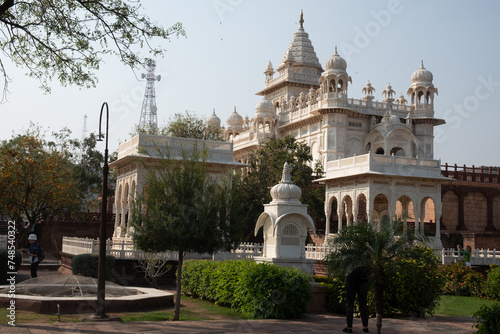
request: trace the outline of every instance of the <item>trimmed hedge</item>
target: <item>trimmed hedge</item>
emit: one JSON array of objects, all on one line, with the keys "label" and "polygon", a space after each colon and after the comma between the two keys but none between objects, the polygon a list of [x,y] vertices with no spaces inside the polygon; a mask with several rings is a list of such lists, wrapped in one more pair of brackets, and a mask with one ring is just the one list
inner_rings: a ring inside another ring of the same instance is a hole
[{"label": "trimmed hedge", "polygon": [[193,260],[184,262],[182,270],[182,288],[184,294],[212,301],[218,304],[231,307],[249,317],[256,318],[267,318],[290,319],[304,317],[307,309],[307,303],[312,297],[309,281],[311,277],[298,269],[281,267],[267,263],[257,264],[252,261],[237,260],[231,261],[197,261]]},{"label": "trimmed hedge", "polygon": [[[21,266],[22,260],[22,256],[21,252],[15,250],[0,249],[0,285],[7,284],[7,279],[11,276],[6,273],[9,272],[17,272]],[[9,264],[12,264],[13,262],[15,266],[14,270],[11,268],[9,268]]]},{"label": "trimmed hedge", "polygon": [[[99,258],[97,254],[81,254],[73,257],[71,263],[72,270],[74,275],[80,275],[94,278],[98,278],[98,260]],[[114,268],[115,262],[115,258],[110,255],[106,255],[105,266],[105,280],[110,281],[114,275],[112,275]]]}]

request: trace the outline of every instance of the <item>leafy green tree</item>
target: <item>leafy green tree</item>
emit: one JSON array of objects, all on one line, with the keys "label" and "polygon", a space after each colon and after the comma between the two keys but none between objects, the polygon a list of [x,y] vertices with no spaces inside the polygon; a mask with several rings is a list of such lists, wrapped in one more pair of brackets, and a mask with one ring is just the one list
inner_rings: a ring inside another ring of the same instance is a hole
[{"label": "leafy green tree", "polygon": [[[309,213],[318,226],[323,226],[325,218],[324,211],[324,190],[323,186],[313,183],[313,180],[322,173],[321,166],[316,163],[316,173],[309,165],[312,160],[310,149],[305,143],[296,141],[293,137],[288,136],[283,139],[272,139],[268,141],[253,153],[248,160],[249,169],[242,182],[242,191],[245,195],[249,210],[255,221],[262,212],[263,206],[271,201],[270,188],[279,182],[281,178],[285,161],[290,164],[292,181],[301,188],[302,192],[301,202],[309,206]],[[253,226],[249,226],[249,230],[253,230]]]},{"label": "leafy green tree", "polygon": [[179,320],[179,315],[183,258],[186,252],[205,253],[213,253],[220,250],[229,250],[238,245],[241,240],[242,227],[245,222],[245,212],[244,203],[241,199],[241,194],[238,190],[238,177],[230,173],[218,181],[209,175],[207,169],[207,150],[200,151],[194,146],[192,152],[182,151],[182,159],[175,159],[158,148],[158,152],[161,158],[155,166],[149,168],[145,185],[145,194],[139,197],[132,211],[131,224],[134,228],[133,239],[136,247],[148,252],[174,251],[178,252],[177,282],[177,292],[174,315],[174,320]]},{"label": "leafy green tree", "polygon": [[4,78],[4,98],[9,81],[4,64],[5,59],[9,59],[16,65],[26,68],[30,76],[40,80],[42,90],[50,91],[48,82],[55,78],[65,86],[69,84],[86,87],[95,86],[97,81],[96,74],[103,60],[103,56],[110,55],[118,57],[122,63],[133,68],[145,64],[145,59],[137,52],[141,49],[147,49],[152,57],[162,55],[165,49],[151,46],[151,41],[155,38],[168,40],[173,36],[185,35],[182,25],[177,23],[166,29],[154,23],[146,16],[141,13],[143,8],[140,1],[122,0],[22,0],[2,0],[0,4],[0,24],[1,30],[0,45],[5,58],[0,58],[0,70]]},{"label": "leafy green tree", "polygon": [[[82,204],[81,211],[88,211],[97,212],[99,208],[96,201],[102,192],[102,165],[104,161],[104,154],[97,149],[97,138],[95,134],[91,132],[84,140],[79,140],[71,137],[72,133],[68,128],[64,128],[58,132],[52,132],[52,138],[54,139],[47,142],[47,146],[51,149],[60,152],[72,165],[73,177],[77,190],[74,195],[78,197]],[[113,170],[108,177],[108,184],[110,189],[108,196],[114,195],[112,189],[116,180],[116,176]]]},{"label": "leafy green tree", "polygon": [[[78,207],[79,203],[75,194],[77,189],[73,178],[71,163],[60,152],[48,149],[44,145],[43,141],[37,138],[32,132],[12,138],[0,147],[0,190],[0,212],[4,215],[15,221],[22,240],[35,223],[43,218],[60,213],[70,212]],[[21,225],[24,215],[27,219],[30,225],[26,228]]]},{"label": "leafy green tree", "polygon": [[377,333],[381,333],[382,323],[382,319],[384,311],[384,288],[391,279],[396,267],[395,259],[409,246],[409,242],[413,236],[412,231],[403,228],[399,222],[394,222],[386,224],[370,223],[366,224],[358,223],[343,228],[334,239],[331,244],[334,250],[326,257],[326,265],[330,274],[339,274],[346,276],[358,267],[366,267],[370,269],[372,282],[374,286],[376,319]]},{"label": "leafy green tree", "polygon": [[[0,214],[16,221],[19,225],[17,230],[24,234],[30,231],[36,221],[54,218],[62,215],[66,217],[73,216],[77,213],[97,210],[97,202],[102,190],[102,172],[103,154],[96,149],[96,136],[92,133],[82,141],[71,137],[71,131],[66,128],[52,134],[51,140],[46,140],[45,136],[41,129],[32,124],[24,134],[14,135],[11,139],[0,144],[0,185],[4,191],[0,194]],[[111,190],[116,179],[116,175],[110,175],[108,182]],[[25,217],[29,223],[27,230],[21,225]],[[52,228],[56,228],[58,224],[53,224]],[[108,195],[110,196],[114,193],[110,191]],[[25,239],[23,234],[20,240]]]},{"label": "leafy green tree", "polygon": [[180,113],[176,113],[168,122],[165,126],[161,126],[155,129],[147,128],[142,128],[138,125],[135,126],[130,134],[132,136],[141,133],[165,135],[183,138],[188,138],[219,141],[225,141],[224,136],[221,128],[214,127],[206,123],[203,119],[198,117],[194,112],[186,110],[184,114]]}]

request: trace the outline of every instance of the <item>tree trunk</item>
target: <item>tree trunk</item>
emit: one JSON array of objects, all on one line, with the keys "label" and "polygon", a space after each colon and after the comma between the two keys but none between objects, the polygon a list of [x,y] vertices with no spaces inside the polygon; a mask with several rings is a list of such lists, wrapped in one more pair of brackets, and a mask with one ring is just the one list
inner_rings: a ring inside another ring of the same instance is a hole
[{"label": "tree trunk", "polygon": [[181,275],[182,271],[183,255],[183,251],[179,251],[178,254],[178,266],[177,270],[176,289],[176,295],[174,312],[174,316],[173,320],[178,322],[179,318],[180,309],[181,301]]},{"label": "tree trunk", "polygon": [[376,320],[377,334],[381,334],[382,323],[383,313],[383,293],[384,287],[382,284],[376,283],[375,286],[375,302]]}]

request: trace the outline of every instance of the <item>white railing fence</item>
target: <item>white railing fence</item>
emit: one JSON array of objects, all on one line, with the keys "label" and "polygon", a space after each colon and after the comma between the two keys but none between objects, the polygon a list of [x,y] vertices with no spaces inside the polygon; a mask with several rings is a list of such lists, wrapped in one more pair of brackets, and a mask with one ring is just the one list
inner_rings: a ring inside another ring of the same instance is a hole
[{"label": "white railing fence", "polygon": [[322,260],[330,253],[331,249],[331,248],[328,244],[318,245],[307,244],[306,247],[305,254],[307,259]]},{"label": "white railing fence", "polygon": [[[230,252],[219,252],[212,255],[189,253],[184,257],[187,259],[208,259],[219,260],[242,259],[252,259],[263,254],[263,245],[260,243],[242,243],[234,250]],[[69,254],[75,255],[93,253],[98,253],[99,245],[99,240],[95,239],[68,237],[63,237],[62,251]],[[138,259],[145,253],[141,250],[135,249],[132,242],[127,240],[113,241],[108,239],[106,243],[106,253],[112,255],[117,259]],[[485,249],[476,249],[472,252],[471,261],[471,265],[486,265],[495,264],[500,265],[500,251]],[[305,246],[305,254],[307,259],[323,260],[328,253],[333,249],[328,244],[320,245],[315,245],[309,244]],[[441,249],[441,260],[442,264],[447,265],[462,260],[463,256],[459,254],[457,249]],[[162,258],[170,260],[177,260],[178,256],[177,252],[165,252],[160,253]]]},{"label": "white railing fence", "polygon": [[[476,249],[472,251],[471,258],[471,265],[488,265],[495,264],[500,265],[500,251],[493,250],[487,249]],[[441,253],[442,263],[444,265],[449,265],[449,264],[463,260],[463,255],[460,255],[458,249],[449,248],[451,249],[442,249]]]},{"label": "white railing fence", "polygon": [[[62,248],[62,252],[65,253],[74,255],[98,253],[99,249],[99,239],[95,239],[71,237],[63,237]],[[122,239],[120,242],[115,242],[110,239],[106,240],[106,254],[112,255],[117,259],[136,259],[141,258],[145,251],[134,249],[133,243]],[[179,255],[175,252],[163,252],[159,253],[162,259],[171,260],[177,260]]]},{"label": "white railing fence", "polygon": [[241,243],[236,249],[229,252],[218,252],[212,255],[213,260],[222,260],[243,259],[252,259],[255,257],[262,256],[263,252],[263,245],[260,243]]}]

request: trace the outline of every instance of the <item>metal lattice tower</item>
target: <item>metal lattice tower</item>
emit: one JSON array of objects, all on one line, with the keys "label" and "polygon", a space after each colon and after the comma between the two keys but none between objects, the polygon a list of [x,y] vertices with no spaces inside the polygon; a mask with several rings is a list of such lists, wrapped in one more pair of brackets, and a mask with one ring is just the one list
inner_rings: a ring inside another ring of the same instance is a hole
[{"label": "metal lattice tower", "polygon": [[147,80],[144,98],[140,117],[139,126],[140,131],[149,132],[155,133],[158,127],[157,120],[157,110],[155,96],[155,88],[154,81],[161,81],[161,75],[155,76],[154,72],[155,70],[156,64],[154,60],[149,60],[147,64],[147,73],[145,74],[143,73],[141,77]]},{"label": "metal lattice tower", "polygon": [[87,126],[87,119],[88,117],[85,113],[84,117],[84,121],[82,131],[82,137],[81,139],[83,143],[84,140],[87,136],[87,131],[88,133]]},{"label": "metal lattice tower", "polygon": [[87,119],[88,117],[85,113],[84,118],[84,119],[82,131],[81,144],[82,144],[80,148],[80,155],[79,160],[80,158],[80,163],[82,163],[82,159],[84,152],[84,147],[83,143],[84,141],[87,137],[88,130],[87,129]]}]

